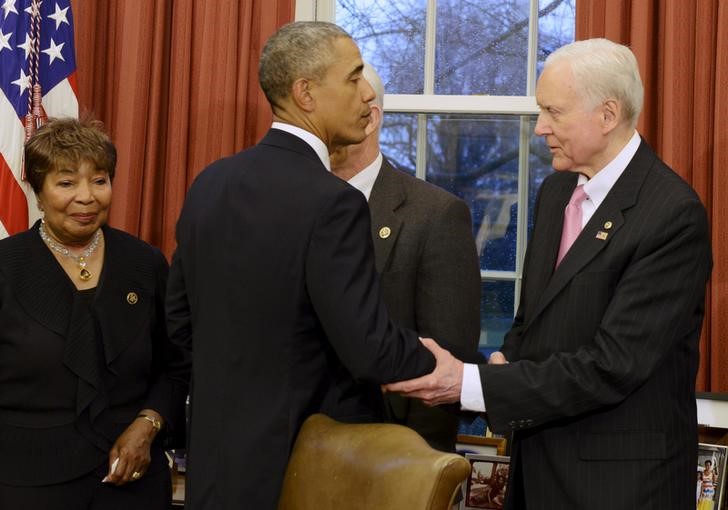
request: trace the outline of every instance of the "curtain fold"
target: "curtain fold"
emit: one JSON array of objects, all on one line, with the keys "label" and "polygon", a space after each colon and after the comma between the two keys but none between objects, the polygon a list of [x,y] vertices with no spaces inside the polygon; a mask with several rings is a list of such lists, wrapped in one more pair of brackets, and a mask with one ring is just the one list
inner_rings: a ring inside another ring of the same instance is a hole
[{"label": "curtain fold", "polygon": [[262,137],[272,121],[270,109],[258,85],[257,66],[262,45],[272,33],[294,17],[294,0],[151,0],[143,2],[93,2],[71,0],[75,21],[80,111],[102,120],[119,150],[110,223],[159,247],[170,257],[175,246],[174,228],[187,189],[196,175],[209,163],[253,144]]},{"label": "curtain fold", "polygon": [[576,0],[576,39],[604,37],[630,46],[636,54],[645,86],[645,106],[637,128],[668,164],[694,187],[708,210],[713,247],[714,265],[706,302],[706,317],[700,342],[701,360],[697,381],[698,391],[728,392],[728,372],[724,368],[728,362],[728,318],[725,312],[728,302],[728,208],[726,201],[728,153],[728,55],[728,4],[719,0],[698,0],[691,2],[680,0]]}]

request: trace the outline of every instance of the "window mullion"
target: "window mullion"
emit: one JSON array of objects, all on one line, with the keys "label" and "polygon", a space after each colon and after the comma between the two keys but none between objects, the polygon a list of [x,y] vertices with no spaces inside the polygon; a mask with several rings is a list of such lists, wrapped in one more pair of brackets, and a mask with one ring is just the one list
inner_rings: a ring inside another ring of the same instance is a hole
[{"label": "window mullion", "polygon": [[[315,14],[315,19],[321,21],[326,21],[335,22],[336,18],[335,16],[336,0],[313,0],[312,2],[313,11]],[[296,3],[296,21],[303,21],[309,19],[299,17],[299,4],[302,4],[300,8],[301,10],[300,14],[304,15],[311,11],[310,3],[305,1],[298,0]]]},{"label": "window mullion", "polygon": [[[436,0],[428,0],[426,14],[425,41],[424,76],[424,82],[423,86],[424,94],[430,95],[434,93],[435,59],[436,53],[436,13],[437,11]],[[416,177],[426,180],[427,131],[427,114],[418,114],[417,119],[416,167],[415,172]]]},{"label": "window mullion", "polygon": [[437,9],[436,0],[428,0],[427,5],[426,17],[425,38],[424,80],[424,94],[434,94],[435,63],[436,57],[436,27]]},{"label": "window mullion", "polygon": [[[514,314],[518,309],[521,291],[523,265],[527,243],[529,182],[530,169],[529,160],[530,148],[529,144],[531,135],[529,116],[520,116],[520,125],[519,163],[518,182],[518,195],[516,241],[516,277],[514,293]],[[529,28],[528,41],[527,96],[535,96],[535,89],[537,62],[538,34],[538,19],[539,0],[530,0]]]},{"label": "window mullion", "polygon": [[526,95],[531,96],[535,95],[536,74],[537,66],[538,36],[539,12],[539,0],[530,0],[529,28],[528,39],[528,56],[527,79],[527,86]]}]

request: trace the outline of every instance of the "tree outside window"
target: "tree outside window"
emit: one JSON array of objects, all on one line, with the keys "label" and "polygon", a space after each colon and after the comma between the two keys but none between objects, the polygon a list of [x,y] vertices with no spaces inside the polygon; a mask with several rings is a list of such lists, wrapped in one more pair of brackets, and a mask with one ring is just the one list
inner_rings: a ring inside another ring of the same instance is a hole
[{"label": "tree outside window", "polygon": [[[481,306],[481,348],[486,351],[497,349],[511,323],[517,303],[525,245],[533,220],[531,213],[540,182],[552,171],[550,155],[542,140],[532,135],[538,111],[534,97],[536,77],[546,57],[555,49],[574,40],[575,0],[320,0],[309,7],[318,19],[334,21],[348,31],[359,44],[363,57],[377,69],[385,86],[385,117],[381,140],[383,153],[399,168],[436,184],[464,199],[470,205],[483,282]],[[303,5],[314,0],[299,0]]]}]

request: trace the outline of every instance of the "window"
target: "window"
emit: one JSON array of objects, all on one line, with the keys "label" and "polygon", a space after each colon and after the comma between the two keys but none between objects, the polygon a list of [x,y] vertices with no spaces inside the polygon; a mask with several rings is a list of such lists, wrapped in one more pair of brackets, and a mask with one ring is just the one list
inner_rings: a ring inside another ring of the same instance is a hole
[{"label": "window", "polygon": [[472,211],[475,237],[481,264],[482,291],[481,308],[481,348],[487,351],[498,348],[517,308],[525,246],[533,222],[532,213],[536,193],[543,178],[551,172],[551,157],[542,139],[532,135],[538,111],[534,96],[536,77],[547,55],[558,47],[574,40],[575,0],[297,0],[297,19],[332,20],[347,30],[359,44],[364,58],[378,70],[385,87],[385,120],[381,138],[382,152],[399,168],[442,187],[467,201]]}]

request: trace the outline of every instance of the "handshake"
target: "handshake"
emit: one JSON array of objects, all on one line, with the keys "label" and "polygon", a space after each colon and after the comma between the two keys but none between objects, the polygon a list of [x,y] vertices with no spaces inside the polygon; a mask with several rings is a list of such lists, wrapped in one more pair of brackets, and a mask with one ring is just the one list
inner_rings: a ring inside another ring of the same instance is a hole
[{"label": "handshake", "polygon": [[[448,351],[442,348],[432,338],[421,338],[422,343],[435,355],[436,367],[430,374],[417,378],[384,385],[384,391],[398,393],[403,396],[420,399],[428,406],[435,406],[460,402],[463,384],[464,363],[455,357]],[[488,360],[488,364],[504,364],[509,363],[501,352],[493,352]]]}]

